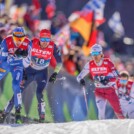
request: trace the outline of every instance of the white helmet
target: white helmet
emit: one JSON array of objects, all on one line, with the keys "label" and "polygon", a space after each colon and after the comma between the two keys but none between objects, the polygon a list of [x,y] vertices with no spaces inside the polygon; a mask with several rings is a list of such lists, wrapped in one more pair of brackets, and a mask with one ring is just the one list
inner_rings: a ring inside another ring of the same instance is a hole
[{"label": "white helmet", "polygon": [[102,53],[102,46],[98,44],[94,44],[91,49],[91,53],[97,52]]}]

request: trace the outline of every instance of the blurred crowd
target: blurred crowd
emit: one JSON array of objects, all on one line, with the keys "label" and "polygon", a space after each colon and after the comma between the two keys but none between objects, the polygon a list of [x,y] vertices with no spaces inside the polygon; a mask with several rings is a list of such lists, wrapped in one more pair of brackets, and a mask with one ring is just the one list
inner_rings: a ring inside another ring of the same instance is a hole
[{"label": "blurred crowd", "polygon": [[[27,36],[32,39],[34,36],[38,36],[39,30],[42,28],[49,28],[54,37],[60,29],[68,23],[68,19],[62,11],[56,11],[56,8],[54,4],[48,3],[44,12],[46,12],[48,16],[48,20],[42,20],[41,15],[41,7],[39,3],[35,0],[33,4],[31,5],[23,4],[19,6],[16,5],[12,3],[8,9],[7,11],[5,7],[5,3],[0,2],[0,42],[1,42],[3,38],[12,33],[12,30],[17,26],[22,26],[25,28]],[[64,63],[64,70],[65,70],[70,74],[74,76],[75,76],[80,72],[84,65],[86,61],[90,59],[90,55],[86,57],[82,50],[83,39],[79,33],[74,29],[70,29],[70,34],[69,39],[64,46],[61,47],[63,63]],[[121,55],[114,51],[113,47],[109,47],[109,44],[105,41],[103,33],[99,31],[98,41],[104,48],[104,52],[106,56],[106,57],[110,57],[114,62],[116,66],[119,71],[126,70],[129,72],[133,79],[134,72],[134,68],[133,70],[134,64],[134,58],[131,57],[127,55]]]}]

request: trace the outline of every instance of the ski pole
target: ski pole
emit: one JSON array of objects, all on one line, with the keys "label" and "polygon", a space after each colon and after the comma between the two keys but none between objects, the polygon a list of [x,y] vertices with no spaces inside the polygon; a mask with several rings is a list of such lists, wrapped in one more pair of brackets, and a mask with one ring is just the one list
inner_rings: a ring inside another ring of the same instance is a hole
[{"label": "ski pole", "polygon": [[86,91],[85,86],[82,87],[84,98],[86,106],[87,114],[88,112],[88,103],[86,95]]}]

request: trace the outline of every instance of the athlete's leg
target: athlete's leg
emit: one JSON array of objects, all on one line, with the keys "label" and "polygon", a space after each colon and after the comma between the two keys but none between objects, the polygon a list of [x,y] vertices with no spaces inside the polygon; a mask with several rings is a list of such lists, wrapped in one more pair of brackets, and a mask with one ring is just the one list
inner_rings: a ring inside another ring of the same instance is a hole
[{"label": "athlete's leg", "polygon": [[121,98],[120,97],[119,101],[122,113],[123,113],[124,117],[126,117],[127,119],[128,113],[128,101],[124,100],[124,97],[123,99]]},{"label": "athlete's leg", "polygon": [[20,83],[22,81],[23,67],[19,66],[15,66],[11,68],[12,80],[12,84],[14,95],[14,101],[15,109],[16,123],[19,123],[21,119],[20,113],[21,111],[22,98],[21,94]]},{"label": "athlete's leg", "polygon": [[124,118],[121,108],[118,96],[116,94],[114,89],[113,88],[109,89],[111,88],[105,90],[106,96],[106,98],[112,107],[117,117],[117,118],[121,119],[125,119]]},{"label": "athlete's leg", "polygon": [[43,122],[45,118],[45,103],[43,97],[43,91],[46,85],[47,81],[47,69],[44,69],[46,70],[41,71],[36,74],[36,78],[37,86],[36,94],[38,102],[38,110],[40,121]]},{"label": "athlete's leg", "polygon": [[[97,88],[95,91],[95,95],[96,103],[98,110],[98,116],[99,120],[104,119],[105,119],[105,113],[107,100],[105,99],[103,93],[99,92],[98,92]],[[102,90],[103,90],[103,89],[102,88]]]},{"label": "athlete's leg", "polygon": [[[8,101],[6,108],[5,106],[4,112],[6,115],[10,113],[13,108],[14,104],[14,95],[13,95],[9,102]],[[27,79],[24,84],[24,86],[25,87],[21,88],[21,93],[23,93],[23,92],[32,81],[33,81],[34,77],[31,75],[27,74]]]},{"label": "athlete's leg", "polygon": [[133,103],[129,103],[131,104],[128,104],[128,118],[130,119],[134,119],[134,104]]}]

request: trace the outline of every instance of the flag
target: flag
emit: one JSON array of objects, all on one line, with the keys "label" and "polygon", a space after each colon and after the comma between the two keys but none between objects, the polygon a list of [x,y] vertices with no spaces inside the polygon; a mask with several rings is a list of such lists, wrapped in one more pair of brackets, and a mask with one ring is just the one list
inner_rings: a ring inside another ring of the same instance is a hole
[{"label": "flag", "polygon": [[105,19],[104,18],[104,9],[106,0],[89,0],[89,2],[83,7],[82,11],[93,11],[94,13],[94,18],[98,26],[99,25],[101,24],[104,23]]},{"label": "flag", "polygon": [[82,49],[85,56],[89,56],[91,49],[92,46],[97,42],[98,30],[95,28],[93,28],[88,42],[87,45],[83,45]]},{"label": "flag", "polygon": [[71,23],[70,27],[71,27],[77,30],[82,36],[85,40],[86,42],[82,47],[82,49],[85,55],[88,56],[90,52],[90,50],[93,44],[95,44],[97,41],[97,37],[98,33],[97,26],[101,25],[105,21],[103,13],[104,8],[106,0],[91,0],[82,8],[80,17],[75,20],[75,21]]},{"label": "flag", "polygon": [[[95,30],[94,18],[94,14],[93,11],[85,11],[87,12],[82,12],[82,13],[79,18],[74,21],[70,23],[70,27],[75,30],[79,33],[80,33],[83,38],[85,41],[83,45],[82,44],[82,49],[85,56],[88,56],[90,51],[89,52],[90,42],[93,42],[94,39],[96,42],[96,38],[94,38],[96,34],[95,33],[96,28]],[[94,29],[94,33],[93,31]]]},{"label": "flag", "polygon": [[122,25],[120,16],[119,12],[115,12],[111,18],[109,19],[108,24],[109,26],[115,34],[116,34],[120,37],[124,35],[124,30],[123,25]]},{"label": "flag", "polygon": [[[81,11],[74,13],[73,14],[73,19],[75,19],[66,25],[68,26],[65,26],[55,35],[55,39],[57,43],[59,46],[63,46],[68,39],[69,41],[70,35],[70,27],[76,31],[78,31],[85,41],[82,50],[83,48],[83,52],[84,50],[85,55],[89,55],[89,46],[96,42],[97,34],[96,26],[97,26],[103,23],[104,21],[103,14],[103,10],[105,5],[105,1],[107,0],[90,0],[82,9]],[[68,19],[71,20],[72,20],[72,18]],[[95,22],[95,26],[94,24]]]},{"label": "flag", "polygon": [[55,43],[56,43],[56,45],[60,47],[62,49],[62,53],[64,54],[68,54],[69,51],[67,45],[69,44],[70,34],[70,28],[69,24],[67,24],[61,28],[58,33],[55,34],[53,38]]},{"label": "flag", "polygon": [[105,8],[104,7],[106,0],[89,0],[89,2],[84,6],[82,10],[94,10],[95,11],[101,8]]},{"label": "flag", "polygon": [[79,18],[70,23],[70,27],[80,33],[86,42],[88,42],[89,37],[91,33],[91,29],[93,20],[93,12],[91,11],[87,12],[86,12],[82,14],[81,15]]},{"label": "flag", "polygon": [[70,34],[70,28],[68,23],[67,25],[66,25],[60,29],[61,30],[57,33],[56,34],[54,37],[54,40],[58,46],[64,46],[67,41],[69,40]]}]

